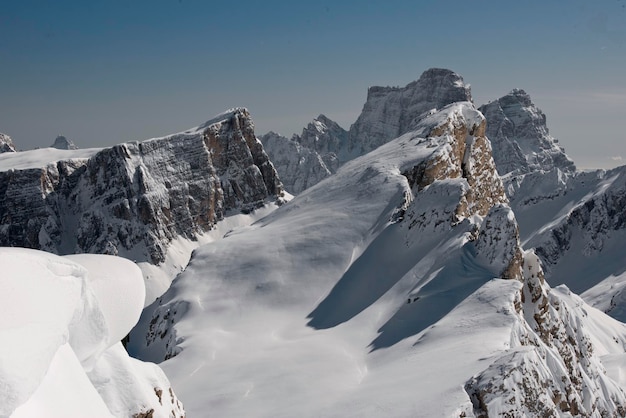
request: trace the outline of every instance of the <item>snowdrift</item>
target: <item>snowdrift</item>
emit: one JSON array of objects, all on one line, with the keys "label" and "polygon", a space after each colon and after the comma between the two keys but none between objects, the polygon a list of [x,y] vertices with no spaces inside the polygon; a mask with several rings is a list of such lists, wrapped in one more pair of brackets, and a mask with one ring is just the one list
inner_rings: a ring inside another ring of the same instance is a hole
[{"label": "snowdrift", "polygon": [[50,417],[125,417],[152,411],[154,417],[184,416],[184,409],[171,390],[168,380],[158,367],[129,358],[120,342],[137,321],[144,305],[145,291],[141,270],[132,262],[118,257],[98,255],[82,255],[62,257],[34,250],[15,248],[0,248],[0,263],[2,267],[0,301],[4,312],[0,320],[0,338],[3,342],[0,353],[0,416],[23,417],[45,416]]}]

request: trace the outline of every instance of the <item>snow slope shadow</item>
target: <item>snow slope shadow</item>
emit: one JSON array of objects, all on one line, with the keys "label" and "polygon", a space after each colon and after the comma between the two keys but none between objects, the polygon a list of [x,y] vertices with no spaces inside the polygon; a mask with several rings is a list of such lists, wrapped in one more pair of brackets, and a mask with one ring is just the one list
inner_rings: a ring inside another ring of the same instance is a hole
[{"label": "snow slope shadow", "polygon": [[377,331],[381,334],[370,344],[371,351],[392,346],[402,340],[417,334],[442,318],[455,308],[460,303],[484,284],[494,277],[493,273],[476,263],[473,243],[468,243],[457,251],[461,254],[456,254],[449,258],[443,267],[433,271],[433,278],[417,291],[412,292],[409,304],[407,299],[397,312]]},{"label": "snow slope shadow", "polygon": [[398,224],[393,224],[384,229],[353,264],[349,268],[322,302],[308,315],[309,320],[308,325],[316,329],[325,329],[334,327],[351,319],[374,303],[395,285],[415,264],[415,259],[418,255],[409,256],[406,246],[397,244],[403,242],[402,232]]}]

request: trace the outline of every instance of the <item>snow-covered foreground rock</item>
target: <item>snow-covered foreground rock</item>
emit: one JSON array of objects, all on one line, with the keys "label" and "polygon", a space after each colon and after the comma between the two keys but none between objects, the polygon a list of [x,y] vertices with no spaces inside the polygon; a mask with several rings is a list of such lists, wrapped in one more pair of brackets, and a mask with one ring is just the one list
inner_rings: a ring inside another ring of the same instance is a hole
[{"label": "snow-covered foreground rock", "polygon": [[18,248],[0,248],[0,301],[3,311],[0,324],[0,416],[17,418],[24,417],[182,417],[185,413],[163,372],[157,366],[130,358],[120,342],[138,320],[145,298],[145,289],[140,269],[130,261],[112,256],[85,255],[62,257],[34,250]]},{"label": "snow-covered foreground rock", "polygon": [[251,226],[235,229],[220,240],[196,249],[186,270],[175,279],[170,290],[145,310],[131,337],[130,352],[142,359],[160,361],[190,415],[281,417],[306,416],[530,416],[620,416],[625,412],[626,402],[621,375],[626,371],[625,326],[589,306],[565,288],[549,289],[535,253],[521,249],[517,224],[493,160],[482,114],[468,101],[452,104],[412,122],[412,131],[370,153],[346,163],[338,172],[298,195],[293,200]]}]

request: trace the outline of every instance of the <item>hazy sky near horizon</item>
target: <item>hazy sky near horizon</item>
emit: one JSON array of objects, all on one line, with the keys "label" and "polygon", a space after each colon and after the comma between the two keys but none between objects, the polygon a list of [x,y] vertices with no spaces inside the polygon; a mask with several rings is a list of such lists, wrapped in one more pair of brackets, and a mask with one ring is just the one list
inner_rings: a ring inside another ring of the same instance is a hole
[{"label": "hazy sky near horizon", "polygon": [[406,85],[430,67],[454,69],[470,84],[476,105],[501,97],[514,88],[524,88],[547,116],[549,129],[580,168],[605,168],[626,164],[626,135],[622,126],[626,118],[626,0],[552,0],[516,2],[485,1],[428,1],[388,0],[384,2],[348,1],[285,1],[117,0],[69,1],[3,0],[0,4],[0,131],[11,136],[19,149],[49,146],[57,134],[64,134],[82,148],[107,145],[165,135],[190,128],[233,106],[249,107],[259,135],[271,130],[290,136],[322,112],[346,129],[355,121],[365,101],[369,85]]}]

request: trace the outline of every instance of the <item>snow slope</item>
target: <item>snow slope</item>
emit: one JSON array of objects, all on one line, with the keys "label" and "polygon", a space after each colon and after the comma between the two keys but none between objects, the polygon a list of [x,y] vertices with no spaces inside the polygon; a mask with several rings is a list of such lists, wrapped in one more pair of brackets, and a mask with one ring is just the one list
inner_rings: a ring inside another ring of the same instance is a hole
[{"label": "snow slope", "polygon": [[581,294],[589,302],[620,320],[626,320],[626,297],[623,293],[625,283],[626,259],[623,255],[623,249],[626,244],[626,166],[607,171],[576,172],[574,165],[554,138],[549,135],[545,115],[532,102],[529,96],[522,90],[517,89],[501,98],[479,108],[488,119],[487,134],[493,143],[494,159],[505,184],[507,193],[519,223],[522,240],[527,247],[533,247],[541,259],[549,282],[554,285],[566,284],[570,289]]},{"label": "snow slope", "polygon": [[[279,417],[306,416],[479,416],[487,412],[492,416],[508,412],[516,416],[535,416],[540,411],[562,416],[613,414],[626,406],[626,396],[616,379],[624,369],[626,333],[623,325],[594,310],[564,289],[551,290],[545,282],[536,256],[520,248],[516,219],[510,209],[484,133],[485,119],[469,102],[450,105],[415,124],[415,130],[341,166],[340,170],[249,227],[236,229],[220,240],[196,249],[186,270],[176,278],[169,291],[146,309],[131,336],[130,353],[146,360],[159,361],[185,403],[186,410],[192,415]],[[607,377],[603,361],[611,362],[612,374]],[[528,385],[517,376],[536,376]],[[495,387],[500,391],[496,400],[489,395]]]},{"label": "snow slope", "polygon": [[119,342],[130,330],[139,317],[146,296],[141,271],[131,262],[117,257],[90,255],[62,257],[34,250],[18,248],[0,248],[0,264],[3,270],[0,280],[0,301],[4,312],[0,320],[0,380],[0,416],[23,417],[45,416],[50,417],[125,417],[153,410],[153,416],[169,417],[171,411],[176,417],[184,415],[182,407],[173,394],[162,403],[155,394],[155,390],[168,391],[171,385],[159,367],[129,358]]}]

